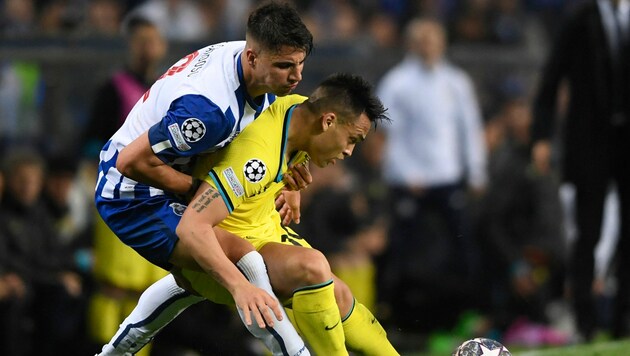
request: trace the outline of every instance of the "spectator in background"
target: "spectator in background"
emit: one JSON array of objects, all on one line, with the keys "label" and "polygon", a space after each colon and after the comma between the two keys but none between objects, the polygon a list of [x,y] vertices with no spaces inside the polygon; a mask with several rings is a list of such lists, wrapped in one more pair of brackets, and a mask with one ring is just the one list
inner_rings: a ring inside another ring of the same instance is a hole
[{"label": "spectator in background", "polygon": [[579,333],[587,340],[595,335],[596,321],[593,287],[594,279],[594,251],[601,234],[604,203],[610,184],[616,182],[620,208],[620,229],[615,272],[618,284],[612,322],[612,334],[617,338],[630,336],[630,154],[630,53],[630,2],[623,0],[592,0],[582,4],[563,22],[544,67],[535,101],[532,160],[535,167],[543,174],[548,173],[552,148],[550,143],[555,125],[558,91],[565,79],[569,90],[569,102],[562,123],[563,145],[561,151],[562,179],[574,185],[577,231],[568,268],[570,284]]},{"label": "spectator in background", "polygon": [[[550,175],[542,175],[531,169],[530,160],[531,138],[529,128],[531,121],[531,107],[521,87],[507,94],[498,114],[487,123],[486,128],[489,157],[489,182],[487,192],[482,200],[479,215],[479,238],[482,266],[481,281],[485,281],[488,287],[479,292],[488,291],[483,299],[489,301],[489,314],[498,330],[507,331],[504,341],[512,343],[524,343],[531,346],[568,342],[568,338],[546,327],[551,323],[545,312],[550,303],[561,299],[564,279],[565,242],[562,230],[562,213],[555,178]],[[533,339],[525,334],[540,336]],[[545,331],[541,333],[531,332],[535,330]]]},{"label": "spectator in background", "polygon": [[145,18],[156,24],[167,40],[172,41],[200,41],[208,38],[211,34],[212,29],[210,24],[207,20],[204,6],[201,1],[187,0],[148,0],[138,6],[130,12],[129,16],[133,17],[137,16]]},{"label": "spectator in background", "polygon": [[39,111],[41,106],[43,87],[42,72],[39,64],[26,61],[14,60],[0,61],[0,144],[5,147],[18,142],[33,142],[37,140],[42,130],[42,124]]},{"label": "spectator in background", "polygon": [[[4,235],[7,248],[6,267],[15,272],[25,284],[27,299],[16,312],[20,314],[14,320],[21,322],[14,326],[21,329],[31,319],[32,331],[27,327],[19,338],[10,341],[15,343],[11,355],[52,355],[82,353],[79,340],[84,340],[81,331],[81,314],[77,312],[75,302],[83,294],[81,278],[72,270],[71,260],[60,244],[51,218],[47,213],[40,199],[45,177],[44,161],[40,155],[31,150],[21,150],[7,153],[4,157],[4,171],[6,175],[6,194],[0,207],[0,235]],[[36,345],[36,349],[28,350]]]},{"label": "spectator in background", "polygon": [[125,9],[120,0],[93,0],[88,3],[84,20],[81,27],[85,35],[98,36],[113,38],[119,35],[123,14]]},{"label": "spectator in background", "polygon": [[156,25],[148,20],[139,17],[130,19],[127,24],[125,36],[127,40],[128,50],[128,56],[125,68],[115,73],[97,92],[92,106],[90,120],[86,129],[86,151],[94,157],[100,149],[118,129],[126,119],[128,113],[138,100],[149,88],[157,78],[159,74],[159,65],[166,55],[167,43]]},{"label": "spectator in background", "polygon": [[86,13],[88,3],[82,0],[50,0],[41,2],[40,3],[39,19],[38,23],[39,27],[38,29],[41,34],[49,36],[63,36],[71,34],[77,30],[81,25]]},{"label": "spectator in background", "polygon": [[488,0],[465,0],[460,2],[456,9],[451,21],[450,31],[454,42],[459,43],[477,43],[488,42],[491,37],[492,28],[491,13],[491,2]]},{"label": "spectator in background", "polygon": [[22,37],[32,35],[36,27],[36,15],[33,0],[4,0],[2,4],[2,11],[0,11],[0,34],[5,37]]},{"label": "spectator in background", "polygon": [[[80,249],[91,245],[91,240],[88,236],[89,224],[89,206],[86,206],[78,185],[78,163],[76,157],[70,154],[55,154],[48,157],[47,162],[47,172],[43,192],[43,201],[48,213],[53,219],[55,229],[59,237],[59,241],[71,251],[76,252]],[[82,269],[88,270],[89,265]]]},{"label": "spectator in background", "polygon": [[[382,261],[383,272],[379,285],[383,301],[393,307],[401,308],[393,313],[402,316],[409,315],[409,305],[401,302],[410,299],[404,296],[412,290],[408,283],[419,286],[423,280],[432,289],[430,298],[441,298],[440,293],[450,297],[460,294],[462,300],[470,301],[468,296],[461,295],[470,285],[473,275],[473,237],[466,220],[467,195],[468,189],[477,197],[483,193],[486,183],[486,160],[480,112],[475,95],[475,90],[467,74],[451,64],[444,58],[446,35],[442,25],[434,19],[414,19],[406,27],[407,54],[403,61],[386,73],[379,86],[379,96],[388,108],[393,123],[386,128],[384,163],[385,180],[390,187],[391,213],[390,246]],[[453,302],[446,311],[433,308],[427,312],[437,312],[435,318],[427,317],[434,327],[438,319],[459,311]],[[436,238],[430,235],[436,228],[440,229]],[[434,247],[437,242],[445,249],[441,251]],[[437,305],[445,305],[442,298]],[[438,223],[428,224],[431,219]],[[439,274],[439,281],[433,280]]]},{"label": "spectator in background", "polygon": [[[22,305],[25,300],[25,287],[23,279],[10,269],[8,263],[9,262],[7,240],[3,233],[0,229],[0,354],[7,355],[19,355],[21,346],[20,341],[25,341],[23,334],[24,330],[21,317]],[[0,171],[0,203],[2,200],[2,196],[4,192],[5,183],[2,171]]]}]

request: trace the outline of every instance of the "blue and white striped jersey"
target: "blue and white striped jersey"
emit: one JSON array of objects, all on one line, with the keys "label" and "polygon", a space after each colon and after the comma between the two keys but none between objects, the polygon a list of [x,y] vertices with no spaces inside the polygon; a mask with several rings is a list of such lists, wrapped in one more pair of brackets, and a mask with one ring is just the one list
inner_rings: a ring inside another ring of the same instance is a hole
[{"label": "blue and white striped jersey", "polygon": [[198,50],[181,59],[159,78],[135,105],[120,128],[103,148],[100,154],[99,173],[95,192],[103,198],[112,199],[133,199],[164,194],[163,191],[135,181],[123,176],[115,167],[118,154],[124,147],[148,130],[150,143],[155,154],[164,162],[181,171],[186,171],[192,158],[201,153],[212,152],[228,144],[243,128],[249,124],[276,99],[273,94],[266,94],[258,104],[247,94],[240,61],[240,57],[245,45],[244,41],[218,43]]}]

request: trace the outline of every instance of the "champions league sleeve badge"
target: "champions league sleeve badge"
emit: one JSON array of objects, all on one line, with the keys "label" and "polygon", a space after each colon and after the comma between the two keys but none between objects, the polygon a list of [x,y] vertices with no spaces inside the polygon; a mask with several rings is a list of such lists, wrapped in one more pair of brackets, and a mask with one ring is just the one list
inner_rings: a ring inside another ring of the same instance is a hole
[{"label": "champions league sleeve badge", "polygon": [[261,160],[257,159],[250,159],[245,163],[244,168],[244,173],[245,177],[248,181],[252,183],[256,183],[261,181],[265,175],[267,171],[267,167]]},{"label": "champions league sleeve badge", "polygon": [[181,132],[184,137],[185,141],[190,142],[188,143],[193,143],[197,142],[202,139],[206,132],[206,128],[204,124],[200,119],[194,118],[189,118],[184,121],[181,126]]}]

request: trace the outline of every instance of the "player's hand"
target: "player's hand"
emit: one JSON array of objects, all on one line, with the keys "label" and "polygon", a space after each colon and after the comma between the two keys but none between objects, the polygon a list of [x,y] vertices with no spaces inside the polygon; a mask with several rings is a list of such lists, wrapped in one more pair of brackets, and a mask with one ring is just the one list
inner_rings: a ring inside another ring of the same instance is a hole
[{"label": "player's hand", "polygon": [[312,176],[308,168],[308,162],[298,164],[289,166],[289,172],[283,176],[283,180],[286,186],[291,190],[298,190],[305,189],[308,185],[312,183]]},{"label": "player's hand", "polygon": [[70,296],[75,297],[79,297],[82,292],[82,284],[80,276],[78,274],[71,272],[62,272],[60,276],[60,280],[66,291]]},{"label": "player's hand", "polygon": [[[243,313],[246,325],[252,325],[253,320],[257,323],[259,327],[264,329],[266,326],[273,327],[275,320],[282,320],[282,314],[278,300],[262,289],[248,283],[239,288],[232,294],[236,305]],[[252,321],[252,314],[254,318]]]},{"label": "player's hand", "polygon": [[301,216],[300,209],[301,197],[299,191],[290,191],[285,189],[281,193],[276,199],[276,209],[280,214],[282,221],[282,225],[289,225],[292,221],[299,225]]},{"label": "player's hand", "polygon": [[544,175],[550,173],[551,149],[551,145],[549,141],[545,140],[540,140],[535,143],[532,148],[532,160],[533,168],[540,174]]}]

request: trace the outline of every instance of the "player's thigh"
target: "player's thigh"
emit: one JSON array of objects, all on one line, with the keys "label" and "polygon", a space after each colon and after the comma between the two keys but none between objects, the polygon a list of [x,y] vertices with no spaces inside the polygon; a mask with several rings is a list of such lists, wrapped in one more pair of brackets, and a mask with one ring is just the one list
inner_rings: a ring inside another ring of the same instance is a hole
[{"label": "player's thigh", "polygon": [[244,255],[255,250],[254,246],[248,241],[233,233],[218,227],[214,227],[214,231],[218,241],[226,255],[232,262],[236,264]]},{"label": "player's thigh", "polygon": [[[254,246],[249,242],[232,233],[220,228],[216,227],[214,229],[217,240],[226,256],[235,264],[246,254],[255,250]],[[192,270],[203,272],[203,270],[198,264],[192,256],[192,251],[186,245],[177,243],[169,261],[173,264],[180,267]]]},{"label": "player's thigh", "polygon": [[275,242],[266,244],[258,250],[263,257],[267,266],[268,273],[275,292],[282,297],[287,297],[291,295],[295,289],[315,284],[324,282],[332,277],[329,264],[322,253],[309,247],[290,245]]},{"label": "player's thigh", "polygon": [[96,205],[102,218],[108,226],[118,237],[122,242],[131,247],[150,262],[167,270],[173,267],[169,261],[178,239],[175,231],[186,206],[176,201],[171,196],[161,195],[143,199],[96,199]]}]

